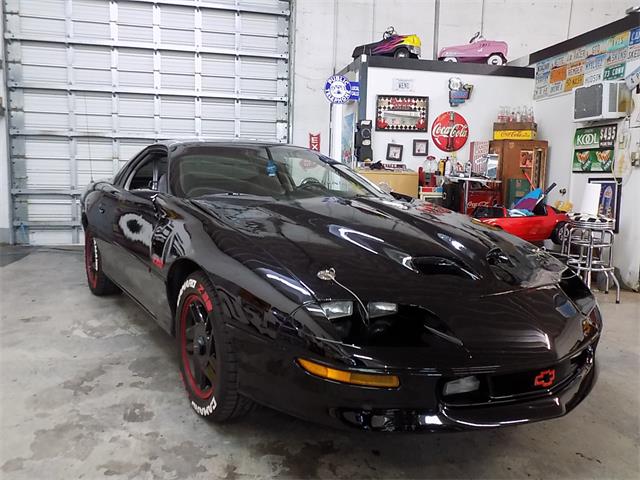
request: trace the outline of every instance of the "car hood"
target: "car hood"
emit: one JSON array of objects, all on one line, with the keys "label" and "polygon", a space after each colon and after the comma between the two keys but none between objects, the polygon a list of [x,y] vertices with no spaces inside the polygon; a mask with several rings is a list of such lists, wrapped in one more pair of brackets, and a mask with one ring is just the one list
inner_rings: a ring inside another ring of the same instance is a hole
[{"label": "car hood", "polygon": [[249,239],[254,247],[267,254],[295,280],[305,285],[317,300],[345,297],[345,290],[333,283],[321,280],[317,275],[320,270],[333,268],[339,281],[363,299],[420,303],[431,297],[454,294],[471,299],[557,283],[563,266],[528,243],[490,226],[428,203],[411,204],[368,197],[353,199],[327,197],[285,201],[254,197],[230,196],[196,202],[229,226]]},{"label": "car hood", "polygon": [[[300,304],[333,299],[353,299],[352,291],[364,302],[385,301],[399,304],[412,313],[399,320],[403,325],[391,326],[398,334],[380,336],[375,342],[369,333],[339,336],[331,323],[306,332],[311,339],[365,346],[387,365],[419,367],[446,352],[449,360],[460,366],[470,361],[487,366],[530,362],[551,363],[577,349],[584,340],[580,319],[584,317],[560,286],[565,266],[532,245],[500,230],[446,209],[422,202],[406,203],[368,197],[352,199],[330,197],[285,201],[257,197],[229,196],[194,201],[243,240],[226,242],[228,254],[243,262],[285,294]],[[319,279],[318,271],[333,268],[339,283]],[[303,331],[315,322],[297,321]],[[299,309],[296,316],[309,314]]]}]

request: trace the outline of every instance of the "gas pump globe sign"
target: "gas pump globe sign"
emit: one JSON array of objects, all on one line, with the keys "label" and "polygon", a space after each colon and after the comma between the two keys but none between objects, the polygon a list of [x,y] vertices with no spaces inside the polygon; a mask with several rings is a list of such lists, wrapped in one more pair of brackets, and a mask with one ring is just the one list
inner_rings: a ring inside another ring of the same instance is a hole
[{"label": "gas pump globe sign", "polygon": [[341,75],[335,75],[328,78],[325,84],[325,95],[331,103],[339,104],[343,104],[350,101],[359,99],[359,83],[350,81],[345,77]]}]

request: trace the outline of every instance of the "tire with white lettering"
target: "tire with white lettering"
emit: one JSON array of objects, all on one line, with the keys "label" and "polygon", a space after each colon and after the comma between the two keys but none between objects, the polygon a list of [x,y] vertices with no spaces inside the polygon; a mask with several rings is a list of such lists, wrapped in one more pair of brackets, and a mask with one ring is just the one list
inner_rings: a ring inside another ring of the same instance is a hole
[{"label": "tire with white lettering", "polygon": [[113,294],[120,292],[120,290],[105,274],[102,269],[102,257],[95,238],[89,229],[85,229],[85,246],[84,250],[85,256],[85,268],[88,285],[92,293],[97,296],[101,296]]},{"label": "tire with white lettering", "polygon": [[182,286],[178,296],[175,321],[179,352],[181,375],[192,407],[198,415],[212,421],[220,423],[237,418],[249,412],[254,405],[252,401],[238,393],[238,383],[237,362],[229,331],[224,323],[213,285],[206,274],[200,270],[189,275]]}]

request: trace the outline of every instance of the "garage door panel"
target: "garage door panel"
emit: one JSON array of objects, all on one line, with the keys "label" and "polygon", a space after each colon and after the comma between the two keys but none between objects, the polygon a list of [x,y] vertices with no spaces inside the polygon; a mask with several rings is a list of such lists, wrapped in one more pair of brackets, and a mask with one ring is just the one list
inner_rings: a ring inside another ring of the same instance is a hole
[{"label": "garage door panel", "polygon": [[272,79],[278,78],[278,61],[273,59],[247,58],[243,58],[240,63],[240,73],[242,77],[247,78]]},{"label": "garage door panel", "polygon": [[91,179],[96,180],[112,179],[114,175],[113,168],[113,162],[111,159],[105,160],[99,160],[91,158],[93,159],[76,159],[77,173],[77,188],[83,191],[91,181]]},{"label": "garage door panel", "polygon": [[[18,58],[9,58],[15,61],[21,61],[22,65],[47,66],[53,66],[66,68],[67,62],[67,47],[63,44],[50,44],[37,42],[23,44],[12,44],[11,47],[17,47]],[[9,53],[12,52],[10,48]]]},{"label": "garage door panel", "polygon": [[41,66],[31,66],[25,65],[20,67],[16,67],[9,65],[8,69],[10,80],[21,79],[23,83],[27,84],[34,87],[63,87],[67,85],[68,81],[67,68],[61,68]]},{"label": "garage door panel", "polygon": [[141,140],[118,140],[118,160],[121,162],[126,162],[133,158],[138,153],[144,148],[149,145],[147,141]]},{"label": "garage door panel", "polygon": [[209,47],[229,49],[234,49],[235,43],[235,34],[231,33],[226,33],[206,32],[202,31],[202,45],[205,47]]},{"label": "garage door panel", "polygon": [[59,39],[64,39],[66,35],[66,24],[64,19],[45,18],[21,17],[17,22],[17,29],[20,34],[44,38]]},{"label": "garage door panel", "polygon": [[119,95],[118,110],[120,116],[153,117],[154,113],[154,98],[146,95],[126,95],[123,94]]},{"label": "garage door panel", "polygon": [[203,76],[201,81],[202,87],[203,92],[210,93],[223,93],[231,95],[235,93],[235,77],[215,77]]},{"label": "garage door panel", "polygon": [[118,1],[116,6],[117,8],[117,20],[119,25],[127,25],[148,27],[150,28],[153,23],[153,4],[149,3],[124,1]]},{"label": "garage door panel", "polygon": [[266,95],[270,95],[275,96],[277,93],[277,81],[270,79],[244,79],[244,78],[240,80],[240,89],[241,93],[247,94]]},{"label": "garage door panel", "polygon": [[109,23],[85,22],[73,22],[73,31],[74,39],[78,40],[85,39],[92,41],[98,39],[109,40],[111,36],[110,27]]},{"label": "garage door panel", "polygon": [[203,99],[201,103],[201,115],[204,122],[204,119],[222,118],[233,119],[235,115],[235,101],[222,99]]},{"label": "garage door panel", "polygon": [[241,136],[249,138],[262,139],[268,139],[273,138],[276,134],[276,124],[271,122],[258,122],[242,121],[240,124],[240,128]]},{"label": "garage door panel", "polygon": [[74,82],[77,88],[87,87],[91,88],[96,87],[103,87],[107,88],[111,86],[112,80],[111,70],[85,69],[74,68]]},{"label": "garage door panel", "polygon": [[68,159],[62,159],[58,160],[47,158],[42,159],[26,159],[27,184],[27,188],[34,189],[43,189],[70,188],[71,184],[70,165]]},{"label": "garage door panel", "polygon": [[36,91],[30,90],[25,92],[23,99],[24,103],[23,120],[22,128],[26,130],[61,130],[66,131],[69,127],[69,114],[68,97],[66,93],[58,93],[46,91]]},{"label": "garage door panel", "polygon": [[271,122],[273,118],[276,118],[277,114],[277,104],[274,102],[258,102],[242,101],[240,107],[240,120],[250,120],[266,122]]},{"label": "garage door panel", "polygon": [[232,120],[216,119],[202,118],[202,134],[205,136],[224,139],[225,138],[234,138],[235,134],[235,122]]},{"label": "garage door panel", "polygon": [[65,19],[65,0],[19,0],[18,5],[21,16],[29,17],[30,16]]},{"label": "garage door panel", "polygon": [[52,196],[45,196],[38,198],[29,199],[27,205],[30,221],[42,222],[43,221],[57,221],[68,222],[72,220],[74,203],[73,201]]},{"label": "garage door panel", "polygon": [[235,22],[235,13],[231,11],[208,9],[201,9],[201,29],[203,33],[205,32],[226,33],[230,33],[234,34],[236,29]]},{"label": "garage door panel", "polygon": [[256,35],[276,37],[278,36],[278,18],[271,15],[260,14],[243,12],[239,15],[243,33]]},{"label": "garage door panel", "polygon": [[276,0],[154,1],[96,0],[5,0],[7,50],[8,108],[12,162],[12,197],[16,238],[19,243],[77,243],[82,241],[78,195],[91,179],[111,178],[127,161],[151,143],[160,139],[201,136],[232,139],[243,137],[276,141],[286,141],[287,77],[289,2]]},{"label": "garage door panel", "polygon": [[153,43],[153,28],[149,26],[147,27],[132,25],[124,25],[120,24],[118,27],[118,40],[123,41],[130,42]]}]

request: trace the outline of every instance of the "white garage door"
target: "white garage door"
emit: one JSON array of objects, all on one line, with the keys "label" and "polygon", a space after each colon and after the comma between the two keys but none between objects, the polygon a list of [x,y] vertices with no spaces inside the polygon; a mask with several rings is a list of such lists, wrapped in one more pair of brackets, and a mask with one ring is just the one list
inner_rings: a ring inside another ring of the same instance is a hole
[{"label": "white garage door", "polygon": [[103,0],[4,0],[11,155],[13,217],[17,243],[64,244],[81,242],[79,195],[90,180],[110,177],[137,151],[154,140],[200,136],[228,139],[241,138],[286,142],[288,129],[289,51],[289,1],[276,0],[158,0],[111,1]]}]

